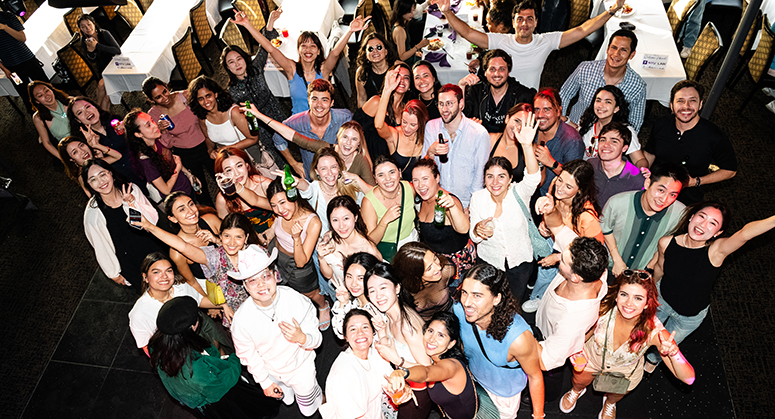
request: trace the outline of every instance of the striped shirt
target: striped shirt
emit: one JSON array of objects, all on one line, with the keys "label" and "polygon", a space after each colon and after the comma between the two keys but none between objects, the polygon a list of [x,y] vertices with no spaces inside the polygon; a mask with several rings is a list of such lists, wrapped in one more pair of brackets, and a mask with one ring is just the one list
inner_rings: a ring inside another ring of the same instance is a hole
[{"label": "striped shirt", "polygon": [[[35,59],[35,56],[25,43],[18,40],[5,31],[0,29],[0,61],[7,67],[13,67],[32,59]],[[12,13],[0,11],[0,23],[4,24],[17,31],[23,31],[24,28],[20,21]]]}]

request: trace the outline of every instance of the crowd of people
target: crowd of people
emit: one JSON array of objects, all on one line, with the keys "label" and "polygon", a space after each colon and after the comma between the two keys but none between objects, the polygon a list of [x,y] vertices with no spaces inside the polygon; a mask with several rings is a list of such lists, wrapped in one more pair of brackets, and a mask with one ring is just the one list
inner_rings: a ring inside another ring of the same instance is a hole
[{"label": "crowd of people", "polygon": [[[324,418],[427,418],[434,409],[453,419],[515,418],[521,403],[529,405],[534,418],[544,417],[544,403],[559,403],[561,412],[570,413],[590,386],[605,395],[599,418],[616,418],[616,404],[662,361],[679,380],[692,385],[696,372],[677,346],[704,321],[724,259],[753,238],[775,228],[775,216],[753,222],[729,235],[730,210],[721,202],[704,200],[703,186],[731,178],[738,171],[734,148],[722,129],[699,116],[705,89],[688,79],[677,83],[670,94],[671,113],[656,121],[647,140],[637,138],[645,115],[646,84],[628,64],[637,49],[637,36],[624,28],[611,34],[603,60],[582,62],[559,89],[539,85],[548,53],[575,43],[599,28],[622,7],[622,0],[576,28],[534,34],[540,9],[532,0],[486,2],[486,33],[470,27],[455,15],[448,0],[431,1],[458,35],[483,48],[480,69],[454,84],[440,85],[434,66],[418,53],[428,40],[414,41],[413,20],[429,6],[394,0],[391,40],[375,31],[362,39],[355,74],[357,111],[334,107],[332,72],[350,34],[369,27],[359,16],[326,58],[318,35],[305,31],[298,40],[299,62],[286,58],[270,41],[279,36],[273,26],[282,9],[272,11],[259,32],[239,10],[232,20],[255,38],[259,51],[252,57],[237,46],[227,46],[219,58],[229,85],[201,75],[183,91],[172,91],[164,81],[150,77],[141,86],[151,108],[113,115],[101,84],[96,98],[72,97],[42,79],[28,83],[29,106],[42,144],[89,197],[84,214],[84,232],[106,277],[140,296],[129,315],[130,330],[172,396],[203,417],[275,417],[281,400],[309,417],[319,412]],[[120,49],[111,36],[86,15],[78,20],[89,55],[98,65]],[[281,65],[290,87],[293,115],[287,115],[269,89],[263,71],[268,55]],[[333,364],[322,390],[316,374],[315,352],[330,327],[344,348]],[[0,25],[0,35],[20,39],[18,27]],[[302,161],[295,160],[287,142],[298,145]],[[563,377],[572,370],[572,388],[563,388]]]}]

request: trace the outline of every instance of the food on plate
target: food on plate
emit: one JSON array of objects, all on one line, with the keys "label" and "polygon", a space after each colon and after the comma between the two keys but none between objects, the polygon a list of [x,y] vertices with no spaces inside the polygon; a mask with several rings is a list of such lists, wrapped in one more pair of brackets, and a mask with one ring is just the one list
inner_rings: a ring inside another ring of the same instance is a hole
[{"label": "food on plate", "polygon": [[428,45],[427,49],[431,51],[436,51],[444,47],[444,43],[438,38],[429,41],[429,45]]},{"label": "food on plate", "polygon": [[621,9],[622,15],[628,15],[632,14],[633,10],[633,8],[627,4],[624,4]]},{"label": "food on plate", "polygon": [[272,45],[276,48],[278,48],[282,45],[282,41],[279,39],[275,39],[271,40]]}]

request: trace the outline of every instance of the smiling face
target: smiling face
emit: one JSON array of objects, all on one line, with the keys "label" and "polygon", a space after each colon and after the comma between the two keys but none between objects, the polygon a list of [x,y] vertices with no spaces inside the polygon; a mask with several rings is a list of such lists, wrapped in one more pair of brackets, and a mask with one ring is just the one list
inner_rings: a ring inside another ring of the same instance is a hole
[{"label": "smiling face", "polygon": [[723,215],[717,208],[711,207],[705,207],[692,216],[689,221],[688,228],[688,235],[692,240],[700,242],[705,242],[712,239],[722,233],[721,229],[723,225]]},{"label": "smiling face", "polygon": [[214,111],[217,107],[217,94],[205,87],[197,90],[196,99],[199,105],[208,112]]},{"label": "smiling face", "polygon": [[619,69],[627,65],[628,61],[634,57],[635,53],[631,47],[631,40],[626,37],[618,36],[613,38],[607,49],[607,55],[606,66],[612,69]]},{"label": "smiling face", "polygon": [[521,133],[522,121],[526,119],[528,115],[528,113],[524,111],[519,111],[511,116],[507,116],[505,123],[506,123],[506,127],[503,134],[510,138],[514,138],[513,130],[516,129],[516,131]]},{"label": "smiling face", "polygon": [[267,307],[271,305],[277,293],[277,278],[274,270],[264,269],[264,270],[255,275],[244,280],[244,285],[248,293],[257,305],[264,307]]},{"label": "smiling face", "polygon": [[335,158],[331,156],[324,156],[320,158],[319,157],[317,165],[314,169],[316,173],[323,183],[329,186],[334,187],[341,173],[341,170]]},{"label": "smiling face", "polygon": [[363,295],[363,279],[367,269],[361,265],[353,263],[349,267],[346,273],[345,272],[344,282],[347,289],[354,298],[357,298]]},{"label": "smiling face", "polygon": [[344,130],[338,140],[339,151],[344,158],[348,157],[359,150],[360,145],[361,141],[360,135],[356,129],[349,128]]},{"label": "smiling face", "polygon": [[329,92],[312,91],[308,99],[308,103],[310,108],[310,112],[312,116],[319,118],[323,118],[329,114],[330,110],[333,105],[333,101]]},{"label": "smiling face", "polygon": [[412,74],[411,74],[410,70],[404,67],[398,67],[398,72],[400,77],[399,79],[399,83],[395,90],[395,93],[402,93],[400,94],[406,93],[409,89],[411,85]]},{"label": "smiling face", "polygon": [[247,72],[247,66],[244,59],[241,54],[236,51],[230,51],[225,58],[225,63],[228,70],[238,78],[241,79],[245,77]]},{"label": "smiling face", "polygon": [[36,85],[32,91],[33,98],[39,103],[44,106],[48,108],[54,108],[57,106],[56,99],[54,93],[48,86],[42,85]]},{"label": "smiling face", "polygon": [[374,332],[371,326],[369,319],[362,315],[354,315],[349,318],[347,323],[344,327],[344,337],[351,349],[356,353],[367,353],[373,341]]},{"label": "smiling face", "polygon": [[381,40],[377,38],[372,38],[367,42],[366,49],[367,55],[367,59],[373,64],[381,62],[386,58],[387,54],[387,50]]},{"label": "smiling face", "polygon": [[349,238],[355,228],[355,224],[358,218],[357,214],[354,214],[344,206],[341,206],[336,208],[331,212],[330,219],[331,228],[338,234],[340,238],[345,239]]},{"label": "smiling face", "polygon": [[181,224],[179,225],[193,226],[197,225],[199,221],[199,211],[195,203],[190,197],[183,195],[178,198],[173,204],[172,211],[168,216],[171,222]]},{"label": "smiling face", "polygon": [[77,120],[82,124],[87,126],[91,125],[95,125],[100,123],[99,118],[99,113],[98,109],[94,107],[91,103],[83,100],[77,100],[72,106],[72,111]]},{"label": "smiling face", "polygon": [[114,180],[112,174],[107,170],[95,164],[90,167],[87,174],[87,182],[90,186],[93,189],[98,193],[103,196],[111,194],[114,189]]},{"label": "smiling face", "polygon": [[646,289],[642,285],[636,284],[622,284],[616,298],[617,309],[623,318],[629,320],[639,317],[643,312],[646,307],[648,294]]},{"label": "smiling face", "polygon": [[439,177],[433,174],[432,170],[430,168],[422,166],[416,166],[412,172],[412,183],[415,190],[422,200],[424,201],[436,198],[439,188]]},{"label": "smiling face", "polygon": [[509,75],[508,66],[504,59],[500,57],[496,57],[489,60],[485,75],[487,80],[493,88],[497,89],[503,87],[507,82]]},{"label": "smiling face", "polygon": [[486,285],[472,278],[466,278],[461,285],[460,302],[464,309],[467,322],[485,326],[489,324],[494,308],[501,300],[501,295],[494,296]]},{"label": "smiling face", "polygon": [[619,107],[616,104],[616,100],[614,96],[611,92],[602,89],[595,98],[594,103],[594,111],[599,120],[610,122],[610,119],[619,111]]},{"label": "smiling face", "polygon": [[438,106],[442,119],[445,124],[448,124],[458,117],[461,111],[461,106],[462,100],[459,102],[454,92],[444,92],[439,94]]},{"label": "smiling face", "polygon": [[86,37],[94,37],[96,34],[96,29],[94,23],[87,19],[84,19],[79,22],[79,28],[82,35]]},{"label": "smiling face", "polygon": [[532,39],[532,35],[536,26],[535,10],[527,9],[519,12],[514,18],[514,24],[517,39],[528,42]]},{"label": "smiling face", "polygon": [[405,137],[410,137],[414,136],[417,132],[419,128],[418,120],[417,116],[404,111],[402,115],[401,129]]},{"label": "smiling face", "polygon": [[539,131],[549,131],[557,125],[559,121],[560,110],[554,107],[553,103],[549,100],[543,97],[537,97],[534,102],[534,109]]},{"label": "smiling face", "polygon": [[245,231],[239,228],[231,228],[221,231],[220,236],[225,253],[229,256],[234,256],[238,255],[238,252],[246,247],[248,237]]},{"label": "smiling face", "polygon": [[297,208],[297,204],[288,200],[286,194],[283,192],[279,192],[274,195],[270,201],[271,207],[275,214],[281,217],[287,221],[292,219],[295,214]]},{"label": "smiling face", "polygon": [[161,137],[161,133],[155,121],[147,113],[139,113],[137,117],[136,122],[139,132],[135,133],[136,137],[143,139],[148,146],[153,146],[156,140]]},{"label": "smiling face", "polygon": [[423,336],[423,341],[427,355],[436,359],[455,345],[456,341],[451,340],[445,324],[439,320],[435,320],[427,326]]},{"label": "smiling face", "polygon": [[699,111],[702,107],[703,102],[700,99],[699,91],[692,87],[687,87],[678,91],[674,96],[673,100],[670,105],[671,109],[675,115],[677,120],[683,123],[690,123],[695,121],[695,119],[699,119]]},{"label": "smiling face", "polygon": [[385,162],[376,167],[374,175],[377,184],[384,192],[389,193],[396,191],[400,184],[399,182],[400,178],[400,172],[397,166],[391,162]]},{"label": "smiling face", "polygon": [[150,266],[147,273],[142,274],[144,282],[147,282],[150,289],[157,292],[168,292],[174,283],[174,271],[169,261],[165,260],[159,260]]},{"label": "smiling face", "polygon": [[621,136],[617,130],[612,130],[600,135],[598,141],[598,155],[601,161],[607,162],[612,161],[621,160],[623,154],[627,151],[628,147],[624,145],[624,142],[621,138]]},{"label": "smiling face", "polygon": [[389,280],[373,274],[368,280],[367,289],[368,300],[381,312],[385,313],[395,305],[398,303],[398,294],[400,290],[400,285],[395,285]]},{"label": "smiling face", "polygon": [[163,85],[159,84],[151,91],[151,95],[150,99],[153,103],[163,107],[169,107],[172,103],[172,97],[168,88]]},{"label": "smiling face", "polygon": [[67,154],[75,164],[79,166],[83,166],[87,160],[91,159],[93,155],[89,146],[81,141],[74,141],[67,144],[66,149]]},{"label": "smiling face", "polygon": [[234,180],[235,184],[239,184],[244,185],[248,178],[248,168],[246,162],[241,158],[237,156],[231,156],[223,160],[222,167],[222,172],[225,176],[230,177]]},{"label": "smiling face", "polygon": [[314,63],[320,53],[320,50],[312,39],[308,39],[301,43],[298,48],[299,56],[302,61],[309,63]]},{"label": "smiling face", "polygon": [[680,182],[668,176],[664,176],[658,179],[647,179],[644,184],[645,188],[641,201],[644,211],[648,212],[659,212],[665,209],[675,202],[683,186]]},{"label": "smiling face", "polygon": [[511,174],[506,171],[502,166],[494,165],[487,169],[484,178],[485,188],[489,191],[492,197],[496,199],[507,193],[509,185],[511,181]]},{"label": "smiling face", "polygon": [[574,177],[566,171],[563,171],[556,179],[555,183],[554,198],[569,204],[578,192],[579,188]]},{"label": "smiling face", "polygon": [[413,69],[414,77],[414,81],[415,87],[418,92],[422,94],[426,94],[432,91],[434,87],[435,81],[433,75],[426,65],[420,65]]},{"label": "smiling face", "polygon": [[423,257],[424,271],[422,278],[423,281],[429,283],[433,282],[437,282],[441,280],[441,263],[437,255],[433,252],[429,250],[425,253]]}]

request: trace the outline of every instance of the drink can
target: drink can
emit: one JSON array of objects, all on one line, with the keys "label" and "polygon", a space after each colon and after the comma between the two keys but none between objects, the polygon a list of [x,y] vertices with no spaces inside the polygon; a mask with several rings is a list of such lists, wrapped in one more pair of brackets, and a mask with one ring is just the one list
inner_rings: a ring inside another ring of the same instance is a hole
[{"label": "drink can", "polygon": [[113,119],[110,124],[111,124],[117,135],[124,135],[124,131],[123,127],[118,119]]},{"label": "drink can", "polygon": [[165,114],[163,114],[160,116],[160,120],[163,120],[169,123],[168,130],[173,130],[175,127],[175,125],[169,116]]}]

